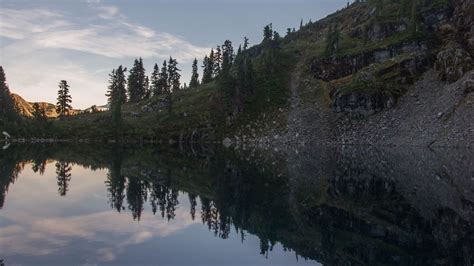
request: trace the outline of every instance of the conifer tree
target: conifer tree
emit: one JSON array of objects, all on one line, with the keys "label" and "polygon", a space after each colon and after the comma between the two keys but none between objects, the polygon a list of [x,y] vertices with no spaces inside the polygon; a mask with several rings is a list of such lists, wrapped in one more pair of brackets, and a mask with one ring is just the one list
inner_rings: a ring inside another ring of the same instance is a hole
[{"label": "conifer tree", "polygon": [[147,76],[145,76],[145,94],[144,98],[147,99],[151,98],[151,93],[150,84],[149,77]]},{"label": "conifer tree", "polygon": [[182,71],[177,67],[178,63],[177,60],[170,57],[169,61],[168,62],[168,83],[172,92],[179,91],[180,87],[180,78],[181,76],[179,72]]},{"label": "conifer tree", "polygon": [[189,88],[196,88],[199,84],[198,64],[198,60],[195,58],[193,62],[192,69],[192,74],[191,79],[189,84]]},{"label": "conifer tree", "polygon": [[213,63],[208,56],[205,56],[204,60],[203,61],[203,67],[202,65],[203,70],[202,83],[204,84],[209,82],[212,80],[213,70]]},{"label": "conifer tree", "polygon": [[271,24],[264,26],[264,34],[263,43],[266,44],[270,42],[272,40],[273,36],[272,24]]},{"label": "conifer tree", "polygon": [[225,105],[228,110],[232,108],[235,102],[236,95],[235,94],[235,81],[231,74],[231,69],[233,57],[233,50],[231,41],[226,40],[224,44],[222,49],[223,53],[222,57],[223,59],[222,64],[221,71],[218,78],[218,88],[222,91],[225,103]]},{"label": "conifer tree", "polygon": [[11,96],[9,88],[7,84],[6,79],[5,73],[2,66],[0,66],[0,118],[5,118],[10,120],[16,118],[17,115],[15,109],[12,97]]},{"label": "conifer tree", "polygon": [[159,80],[160,74],[158,65],[155,63],[152,74],[150,80],[150,89],[153,95],[160,95],[161,93],[160,83]]},{"label": "conifer tree", "polygon": [[158,87],[158,91],[160,95],[162,94],[169,93],[170,91],[169,78],[167,62],[166,59],[163,63],[160,74],[159,75],[158,83],[159,83]]},{"label": "conifer tree", "polygon": [[36,122],[43,123],[47,120],[47,118],[46,113],[44,108],[40,107],[41,106],[37,103],[34,103],[33,106],[33,118]]},{"label": "conifer tree", "polygon": [[38,103],[34,103],[33,106],[33,118],[36,120],[40,118],[41,118],[41,112],[40,107]]},{"label": "conifer tree", "polygon": [[66,80],[61,80],[58,86],[59,86],[58,95],[57,99],[56,110],[60,117],[64,116],[69,114],[71,109],[72,109],[71,102],[72,104],[72,98],[69,92],[69,86]]},{"label": "conifer tree", "polygon": [[221,46],[217,46],[216,51],[214,56],[213,67],[214,67],[213,76],[216,77],[220,74],[222,61],[223,60],[222,55],[222,51],[220,47]]},{"label": "conifer tree", "polygon": [[115,127],[119,126],[121,122],[121,109],[122,105],[126,102],[126,93],[125,95],[126,87],[126,83],[125,73],[127,69],[120,66],[116,69],[112,70],[112,72],[109,76],[109,85],[108,90],[106,95],[108,98],[108,104],[109,104],[112,117],[112,121]]},{"label": "conifer tree", "polygon": [[228,62],[227,62],[229,66],[231,66],[233,62],[234,58],[234,52],[233,48],[232,43],[230,40],[226,40],[223,45],[222,48],[222,68],[224,68],[224,61],[226,58],[227,57]]},{"label": "conifer tree", "polygon": [[146,79],[145,70],[143,64],[142,58],[134,60],[134,65],[130,71],[128,79],[128,85],[129,101],[133,103],[138,102],[143,99],[146,95],[147,88],[146,87]]},{"label": "conifer tree", "polygon": [[244,37],[244,42],[243,49],[245,52],[248,48],[249,44],[249,39],[246,37]]}]

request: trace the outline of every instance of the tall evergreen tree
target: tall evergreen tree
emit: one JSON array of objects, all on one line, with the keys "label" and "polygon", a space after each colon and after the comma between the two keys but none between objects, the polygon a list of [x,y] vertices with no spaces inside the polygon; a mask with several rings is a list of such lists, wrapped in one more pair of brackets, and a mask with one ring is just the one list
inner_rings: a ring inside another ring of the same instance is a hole
[{"label": "tall evergreen tree", "polygon": [[147,76],[145,76],[145,94],[144,98],[147,99],[151,98],[152,92],[151,94],[150,84],[149,77]]},{"label": "tall evergreen tree", "polygon": [[[224,65],[224,62],[226,56],[228,61],[229,66],[232,65],[234,58],[234,52],[233,48],[232,43],[230,40],[226,40],[224,43],[223,47],[222,45],[223,60],[222,58],[223,62],[222,65]],[[223,69],[223,66],[222,67]]]},{"label": "tall evergreen tree", "polygon": [[145,70],[143,66],[143,62],[142,58],[134,60],[134,65],[130,71],[128,79],[128,85],[129,101],[134,103],[139,101],[143,99],[146,95],[147,88],[146,87],[146,79]]},{"label": "tall evergreen tree", "polygon": [[16,113],[12,97],[11,96],[9,88],[7,84],[6,79],[5,73],[2,66],[0,66],[0,118],[12,119],[16,118]]},{"label": "tall evergreen tree", "polygon": [[211,81],[213,76],[213,61],[207,56],[206,55],[203,61],[203,67],[202,65],[203,70],[202,83],[207,83]]},{"label": "tall evergreen tree", "polygon": [[245,52],[248,48],[249,44],[249,39],[246,37],[244,37],[244,42],[243,49]]},{"label": "tall evergreen tree", "polygon": [[231,109],[235,106],[233,105],[235,97],[235,81],[231,74],[231,70],[233,57],[233,52],[232,43],[228,40],[226,40],[222,48],[223,55],[222,56],[223,59],[222,64],[221,71],[218,78],[218,88],[222,91],[225,104],[228,113],[232,113]]},{"label": "tall evergreen tree", "polygon": [[171,92],[174,92],[179,90],[180,88],[180,80],[181,74],[178,72],[182,71],[177,67],[178,63],[177,60],[170,57],[169,61],[168,62],[168,83],[171,88]]},{"label": "tall evergreen tree", "polygon": [[72,104],[72,98],[69,92],[69,86],[66,80],[61,80],[58,86],[59,86],[58,95],[57,99],[56,110],[60,117],[64,116],[69,114],[71,109],[72,109],[71,102]]},{"label": "tall evergreen tree", "polygon": [[161,93],[160,83],[159,80],[160,74],[158,65],[155,63],[152,74],[150,80],[150,89],[153,95],[160,95]]},{"label": "tall evergreen tree", "polygon": [[273,38],[273,35],[272,24],[269,24],[264,27],[264,34],[263,43],[265,44],[269,43]]},{"label": "tall evergreen tree", "polygon": [[115,127],[118,127],[121,123],[121,109],[122,105],[126,102],[126,93],[125,95],[126,87],[126,83],[125,73],[127,69],[120,66],[118,68],[113,70],[109,77],[109,85],[108,90],[106,96],[108,97],[108,101],[112,117],[112,121]]},{"label": "tall evergreen tree", "polygon": [[192,74],[191,79],[189,84],[189,88],[196,88],[199,84],[198,64],[198,60],[196,59],[194,59],[192,67]]},{"label": "tall evergreen tree", "polygon": [[33,106],[33,118],[36,122],[43,123],[47,120],[47,118],[46,114],[45,109],[41,107],[38,103],[34,103]]},{"label": "tall evergreen tree", "polygon": [[169,93],[170,91],[169,76],[167,62],[168,61],[164,60],[159,76],[158,83],[159,83],[158,87],[158,91],[160,95],[162,94]]},{"label": "tall evergreen tree", "polygon": [[220,74],[222,61],[223,61],[222,55],[222,51],[220,46],[217,46],[216,51],[214,55],[213,66],[214,67],[213,76],[216,77]]}]

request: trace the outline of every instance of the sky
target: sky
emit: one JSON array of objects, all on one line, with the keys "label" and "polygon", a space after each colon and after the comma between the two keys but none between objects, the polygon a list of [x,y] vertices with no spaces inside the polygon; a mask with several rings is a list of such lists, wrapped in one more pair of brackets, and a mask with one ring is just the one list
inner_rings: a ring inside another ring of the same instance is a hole
[{"label": "sky", "polygon": [[152,72],[155,63],[161,66],[162,62],[171,56],[178,60],[183,82],[189,83],[192,61],[196,57],[202,65],[202,59],[210,50],[228,39],[232,41],[235,47],[242,43],[244,36],[248,36],[251,45],[261,42],[264,25],[272,23],[274,28],[283,36],[287,28],[298,28],[301,20],[307,21],[320,19],[346,5],[347,0],[81,0],[0,0],[0,64],[5,70],[7,81],[12,92],[20,95],[28,101],[42,101],[55,103],[59,80],[67,80],[70,85],[74,108],[84,109],[94,105],[102,105],[106,103],[105,95],[108,83],[108,75],[112,70],[120,65],[130,68],[135,58],[142,57],[148,74]]}]

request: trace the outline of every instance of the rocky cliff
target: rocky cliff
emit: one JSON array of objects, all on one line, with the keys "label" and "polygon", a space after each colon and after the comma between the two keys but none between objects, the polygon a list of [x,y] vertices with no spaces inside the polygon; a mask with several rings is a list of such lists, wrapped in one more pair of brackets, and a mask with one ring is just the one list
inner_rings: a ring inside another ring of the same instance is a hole
[{"label": "rocky cliff", "polygon": [[[474,65],[473,61],[474,27],[474,2],[467,0],[452,1],[425,1],[417,7],[418,17],[403,16],[397,1],[388,1],[386,6],[379,10],[367,3],[356,3],[322,20],[306,26],[292,38],[286,38],[285,46],[300,56],[290,84],[291,95],[288,106],[284,110],[286,121],[283,131],[281,127],[272,127],[263,131],[254,143],[264,147],[273,142],[293,145],[297,143],[336,144],[450,146],[474,146]],[[334,52],[321,52],[331,31],[337,29],[340,36]],[[248,137],[248,132],[237,136],[237,142]],[[303,46],[302,39],[307,41]]]}]

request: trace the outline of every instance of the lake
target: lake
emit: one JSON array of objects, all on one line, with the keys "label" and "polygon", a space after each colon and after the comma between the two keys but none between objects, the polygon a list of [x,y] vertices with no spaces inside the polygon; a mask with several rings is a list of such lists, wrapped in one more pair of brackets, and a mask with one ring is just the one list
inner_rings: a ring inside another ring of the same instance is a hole
[{"label": "lake", "polygon": [[0,259],[4,265],[362,265],[472,265],[474,261],[474,151],[465,149],[387,148],[353,147],[301,147],[282,151],[264,152],[216,147],[159,147],[151,146],[133,147],[52,144],[46,145],[13,145],[0,152]]}]

